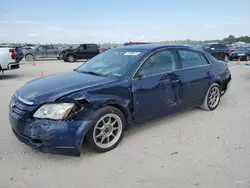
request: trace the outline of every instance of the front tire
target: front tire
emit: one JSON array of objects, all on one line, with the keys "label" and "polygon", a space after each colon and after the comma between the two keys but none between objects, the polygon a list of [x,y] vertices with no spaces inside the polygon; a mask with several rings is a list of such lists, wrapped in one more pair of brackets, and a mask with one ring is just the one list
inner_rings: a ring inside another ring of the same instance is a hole
[{"label": "front tire", "polygon": [[109,151],[115,148],[119,143],[123,137],[124,133],[124,129],[126,124],[126,121],[122,112],[118,109],[114,107],[110,106],[106,106],[96,111],[93,116],[94,124],[90,129],[87,134],[87,140],[93,149],[97,152],[101,153]]},{"label": "front tire", "polygon": [[215,110],[219,104],[221,96],[221,91],[220,86],[216,83],[215,83],[211,85],[207,93],[202,105],[199,107],[204,110],[211,111]]},{"label": "front tire", "polygon": [[68,55],[67,57],[67,61],[71,63],[76,61],[75,57],[72,55]]}]

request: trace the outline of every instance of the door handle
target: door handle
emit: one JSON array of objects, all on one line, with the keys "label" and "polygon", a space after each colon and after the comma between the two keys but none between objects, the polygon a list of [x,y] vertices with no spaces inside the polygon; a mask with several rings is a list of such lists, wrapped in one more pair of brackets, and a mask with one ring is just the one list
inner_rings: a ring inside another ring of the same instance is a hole
[{"label": "door handle", "polygon": [[209,71],[205,74],[208,76],[211,76],[212,73]]}]

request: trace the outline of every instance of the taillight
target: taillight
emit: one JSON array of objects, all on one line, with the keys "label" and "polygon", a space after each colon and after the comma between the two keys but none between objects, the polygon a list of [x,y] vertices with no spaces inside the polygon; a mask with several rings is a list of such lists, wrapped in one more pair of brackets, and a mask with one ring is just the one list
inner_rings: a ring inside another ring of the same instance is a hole
[{"label": "taillight", "polygon": [[15,50],[13,49],[9,49],[9,52],[13,53],[11,55],[12,60],[13,59],[16,59]]}]

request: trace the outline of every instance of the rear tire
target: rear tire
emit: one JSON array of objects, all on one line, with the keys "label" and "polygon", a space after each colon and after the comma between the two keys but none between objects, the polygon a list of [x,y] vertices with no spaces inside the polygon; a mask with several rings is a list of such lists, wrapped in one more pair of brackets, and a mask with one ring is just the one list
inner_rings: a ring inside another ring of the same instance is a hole
[{"label": "rear tire", "polygon": [[227,55],[226,54],[224,60],[227,64],[229,60],[229,56]]},{"label": "rear tire", "polygon": [[220,102],[221,95],[221,91],[220,87],[217,83],[213,83],[208,90],[202,105],[201,104],[200,108],[207,111],[212,111],[216,109]]},{"label": "rear tire", "polygon": [[59,54],[59,60],[62,60],[63,58],[63,54]]},{"label": "rear tire", "polygon": [[101,153],[109,151],[115,148],[119,143],[122,139],[124,134],[124,130],[126,125],[126,121],[122,112],[118,109],[114,107],[110,106],[106,106],[97,110],[93,115],[92,117],[93,121],[93,125],[89,130],[86,136],[87,141],[93,149],[97,152]]},{"label": "rear tire", "polygon": [[34,56],[31,54],[27,54],[25,57],[25,58],[27,61],[31,61],[34,60]]}]

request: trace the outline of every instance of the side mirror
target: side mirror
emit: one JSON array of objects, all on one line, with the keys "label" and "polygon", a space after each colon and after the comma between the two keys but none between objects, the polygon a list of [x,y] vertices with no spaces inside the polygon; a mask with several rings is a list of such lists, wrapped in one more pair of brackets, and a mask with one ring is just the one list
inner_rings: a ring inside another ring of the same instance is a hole
[{"label": "side mirror", "polygon": [[143,76],[143,75],[138,72],[137,72],[134,78],[138,80],[141,80]]}]

